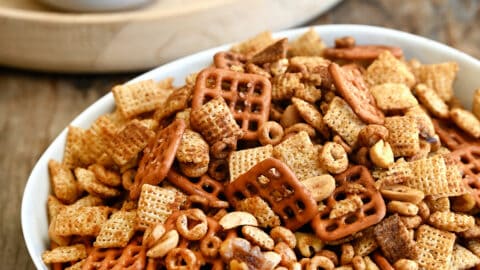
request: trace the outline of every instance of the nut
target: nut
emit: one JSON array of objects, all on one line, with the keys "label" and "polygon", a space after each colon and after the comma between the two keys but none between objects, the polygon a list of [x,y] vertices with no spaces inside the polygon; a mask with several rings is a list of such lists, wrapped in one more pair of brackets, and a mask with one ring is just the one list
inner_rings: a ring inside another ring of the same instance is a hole
[{"label": "nut", "polygon": [[265,232],[257,227],[249,226],[243,226],[241,231],[244,237],[253,244],[256,245],[265,250],[272,250],[274,247],[274,240]]},{"label": "nut", "polygon": [[394,266],[395,270],[418,270],[419,267],[418,266],[417,262],[407,259],[399,259],[399,260],[395,262],[393,266]]},{"label": "nut", "polygon": [[386,198],[390,200],[394,200],[412,203],[417,204],[421,202],[424,198],[425,197],[424,193],[420,190],[408,187],[408,186],[397,184],[399,185],[394,185],[384,186],[380,191],[384,198]]},{"label": "nut", "polygon": [[336,185],[335,184],[335,180],[332,176],[328,174],[322,175],[306,179],[302,183],[310,192],[313,198],[318,202],[322,201],[328,198],[332,194],[335,189]]},{"label": "nut", "polygon": [[369,152],[370,158],[374,165],[381,168],[389,168],[394,162],[394,155],[391,147],[389,143],[384,141],[385,140],[379,140],[378,142],[369,149]]},{"label": "nut", "polygon": [[144,233],[144,235],[142,241],[143,245],[148,246],[146,247],[151,247],[156,244],[165,233],[166,231],[165,226],[159,223],[152,227],[148,227]]},{"label": "nut", "polygon": [[266,260],[268,265],[269,265],[269,269],[273,269],[278,266],[281,260],[281,255],[273,251],[266,251],[268,252],[264,252],[263,254]]},{"label": "nut", "polygon": [[165,233],[165,234],[153,247],[148,250],[146,255],[151,258],[160,258],[164,256],[170,251],[177,247],[177,246],[179,242],[179,235],[177,231],[175,230],[170,230],[169,232]]},{"label": "nut", "polygon": [[322,241],[315,235],[311,233],[295,232],[296,242],[297,242],[297,246],[296,246],[302,256],[307,257],[311,257],[314,253],[318,252],[322,249],[324,245]]},{"label": "nut", "polygon": [[247,212],[239,211],[232,211],[234,212],[230,212],[225,215],[219,220],[219,224],[223,227],[224,230],[227,230],[241,226],[249,225],[254,226],[258,226],[258,223],[255,217],[251,214]]},{"label": "nut", "polygon": [[270,235],[276,243],[285,242],[291,249],[295,248],[296,244],[296,238],[292,231],[286,228],[281,226],[277,226],[270,231]]},{"label": "nut", "polygon": [[292,248],[291,248],[284,242],[280,242],[275,245],[274,250],[277,254],[278,253],[281,257],[280,265],[285,266],[289,266],[296,262],[297,260],[295,253]]},{"label": "nut", "polygon": [[389,133],[387,128],[381,125],[371,124],[366,126],[359,132],[358,137],[358,141],[361,146],[370,147],[371,147],[376,144],[379,140],[386,140],[388,136]]},{"label": "nut", "polygon": [[387,204],[387,208],[388,212],[393,213],[397,213],[401,215],[408,216],[416,216],[419,210],[418,206],[412,203],[406,202],[396,201],[392,201]]}]

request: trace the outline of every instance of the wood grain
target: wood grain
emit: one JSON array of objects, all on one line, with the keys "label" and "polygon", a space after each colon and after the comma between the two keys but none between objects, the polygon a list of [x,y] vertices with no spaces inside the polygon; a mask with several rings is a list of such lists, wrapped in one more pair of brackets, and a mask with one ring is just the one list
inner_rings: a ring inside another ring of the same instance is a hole
[{"label": "wood grain", "polygon": [[[0,242],[0,255],[1,269],[35,269],[25,248],[20,225],[20,208],[23,189],[31,169],[41,154],[62,129],[79,113],[109,90],[112,85],[123,82],[138,74],[130,74],[86,76],[42,74],[10,69],[0,68],[0,210]],[[449,1],[441,0],[418,1],[414,0],[397,1],[383,0],[346,0],[327,14],[313,21],[307,25],[331,23],[352,23],[380,25],[415,33],[447,43],[480,59],[480,51],[480,0]]]}]

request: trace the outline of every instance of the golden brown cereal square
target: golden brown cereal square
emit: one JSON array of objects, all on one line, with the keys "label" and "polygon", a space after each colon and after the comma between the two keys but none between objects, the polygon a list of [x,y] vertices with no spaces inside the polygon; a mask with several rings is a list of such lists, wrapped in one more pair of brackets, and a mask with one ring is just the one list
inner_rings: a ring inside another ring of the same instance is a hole
[{"label": "golden brown cereal square", "polygon": [[96,176],[92,171],[85,169],[79,167],[75,169],[75,175],[79,183],[79,185],[82,189],[87,191],[88,193],[97,197],[104,198],[116,197],[116,196],[120,195],[120,191],[115,188],[106,185],[96,180]]},{"label": "golden brown cereal square", "polygon": [[235,45],[231,48],[231,51],[243,54],[249,56],[251,56],[262,50],[274,42],[274,40],[270,31],[265,31],[247,40]]},{"label": "golden brown cereal square", "polygon": [[245,211],[250,213],[255,216],[258,222],[259,226],[265,228],[269,227],[272,228],[280,225],[280,221],[279,217],[275,214],[268,204],[261,198],[257,196],[252,197],[244,199],[237,204],[236,210],[241,211]]},{"label": "golden brown cereal square", "polygon": [[297,134],[287,139],[273,148],[273,153],[274,157],[284,162],[295,174],[297,178],[301,181],[305,180],[309,178],[323,174],[324,172],[319,163],[318,152],[311,141],[308,135],[305,131],[302,131]]},{"label": "golden brown cereal square", "polygon": [[339,97],[335,97],[330,104],[327,112],[324,116],[325,123],[337,133],[345,140],[348,145],[352,146],[356,144],[358,139],[358,135],[361,130],[366,126],[364,122],[362,122],[345,101]]},{"label": "golden brown cereal square", "polygon": [[392,148],[395,157],[404,156],[412,156],[416,154],[420,149],[419,142],[420,144],[419,134],[419,130],[414,119],[407,116],[395,116],[391,117],[386,117],[384,125],[389,131],[389,135],[387,141]]},{"label": "golden brown cereal square", "polygon": [[266,146],[257,147],[231,152],[228,159],[230,176],[230,181],[234,181],[237,177],[251,169],[255,165],[260,162],[268,158],[272,157],[273,153],[273,145],[264,145]]},{"label": "golden brown cereal square", "polygon": [[378,245],[378,244],[375,238],[373,230],[374,230],[374,226],[372,226],[362,231],[362,236],[356,239],[352,242],[352,245],[354,249],[355,255],[362,256],[366,256],[373,252],[373,251],[377,249]]},{"label": "golden brown cereal square", "polygon": [[480,258],[464,247],[460,245],[456,244],[454,245],[451,264],[451,269],[468,269],[480,264]]},{"label": "golden brown cereal square", "polygon": [[123,116],[128,119],[141,114],[152,111],[159,107],[165,100],[170,91],[166,91],[162,89],[152,80],[147,80],[134,83],[115,86],[112,91],[118,109]]},{"label": "golden brown cereal square", "polygon": [[77,198],[80,194],[73,174],[70,169],[66,166],[54,160],[50,160],[48,163],[48,167],[51,181],[52,185],[53,192],[57,198],[66,203],[73,203]]},{"label": "golden brown cereal square", "polygon": [[91,163],[92,159],[86,154],[86,149],[85,149],[83,137],[85,136],[85,130],[79,127],[69,126],[67,136],[63,158],[62,163],[69,168],[73,168]]},{"label": "golden brown cereal square", "polygon": [[150,140],[155,136],[155,132],[151,130],[139,121],[140,120],[135,119],[127,124],[124,128],[115,134],[112,139],[107,141],[107,145],[106,152],[111,156],[115,163],[121,166],[126,164],[131,160],[137,157],[138,154],[143,150]]},{"label": "golden brown cereal square", "polygon": [[433,213],[429,216],[428,223],[434,227],[445,231],[458,232],[462,232],[472,228],[475,226],[475,220],[473,216],[465,214],[452,212],[448,211],[438,211]]},{"label": "golden brown cereal square", "polygon": [[448,118],[449,114],[449,110],[448,106],[441,97],[440,97],[436,91],[429,87],[424,84],[418,84],[415,88],[415,94],[422,105],[426,107],[431,114],[437,117],[444,118]]},{"label": "golden brown cereal square", "polygon": [[128,243],[132,237],[135,231],[136,225],[136,211],[119,211],[112,214],[108,220],[104,223],[94,243],[94,247],[106,248],[125,247]]},{"label": "golden brown cereal square", "polygon": [[392,55],[391,51],[383,51],[379,56],[367,69],[365,76],[365,81],[371,86],[386,83],[397,83],[404,84],[409,87],[412,87],[415,83],[415,76],[410,71],[406,64]]},{"label": "golden brown cereal square", "polygon": [[54,221],[51,225],[53,233],[60,236],[80,235],[81,236],[97,236],[102,226],[107,220],[108,216],[111,211],[109,207],[101,206],[94,206],[92,207],[67,207],[58,213]]},{"label": "golden brown cereal square", "polygon": [[446,166],[443,156],[438,155],[414,161],[408,163],[413,173],[413,177],[404,182],[405,185],[423,191],[425,195],[441,195],[445,194],[449,192],[449,187],[446,175]]},{"label": "golden brown cereal square", "polygon": [[272,96],[272,100],[284,100],[289,99],[294,96],[297,89],[301,89],[305,86],[301,82],[301,77],[302,77],[301,73],[287,73],[274,77],[272,80],[272,91],[271,89]]},{"label": "golden brown cereal square", "polygon": [[139,199],[137,213],[139,227],[145,229],[157,223],[164,223],[169,216],[174,212],[179,210],[181,206],[185,203],[186,199],[185,195],[175,191],[174,189],[166,188],[144,184]]},{"label": "golden brown cereal square", "polygon": [[59,263],[74,262],[83,259],[87,257],[87,252],[85,246],[82,244],[76,244],[71,246],[60,246],[48,251],[45,251],[42,255],[42,259],[46,264],[55,263]]},{"label": "golden brown cereal square", "polygon": [[294,41],[290,43],[289,54],[293,56],[321,56],[325,47],[325,44],[317,33],[314,28],[311,28]]},{"label": "golden brown cereal square", "polygon": [[86,130],[84,138],[84,144],[88,153],[89,157],[97,163],[104,165],[110,165],[114,163],[110,156],[105,151],[107,147],[106,142],[113,137],[116,132],[115,126],[107,116],[101,116],[96,119],[94,123]]},{"label": "golden brown cereal square", "polygon": [[103,204],[103,200],[100,198],[96,196],[91,195],[87,195],[79,199],[74,203],[69,206],[70,207],[78,207],[95,206],[99,206]]},{"label": "golden brown cereal square", "polygon": [[393,83],[383,83],[385,84],[376,85],[370,88],[370,91],[374,97],[377,105],[381,110],[386,111],[394,111],[405,110],[419,104],[413,95],[410,90],[405,84]]},{"label": "golden brown cereal square", "polygon": [[475,138],[480,138],[480,120],[475,117],[475,115],[469,111],[459,108],[454,108],[450,110],[450,119],[461,129],[469,134]]},{"label": "golden brown cereal square", "polygon": [[200,133],[210,146],[212,146],[217,142],[230,138],[232,138],[235,142],[244,134],[236,122],[233,115],[230,110],[230,109],[223,99],[220,96],[219,98],[213,99],[202,105],[198,111],[191,115],[191,124],[194,129]]},{"label": "golden brown cereal square", "polygon": [[417,259],[418,253],[414,240],[410,237],[407,229],[401,220],[397,213],[386,218],[374,228],[374,234],[382,252],[389,261],[394,262],[401,258],[405,258],[413,260]]},{"label": "golden brown cereal square", "polygon": [[322,134],[324,138],[329,138],[329,130],[328,126],[324,122],[323,117],[319,111],[315,107],[315,106],[301,99],[293,97],[292,99],[292,103],[296,108],[300,115],[305,121],[307,123],[313,127]]},{"label": "golden brown cereal square", "polygon": [[184,86],[174,90],[168,97],[164,103],[155,111],[154,116],[154,120],[160,121],[178,112],[187,108],[190,101],[191,101],[192,95],[193,87],[189,86]]},{"label": "golden brown cereal square", "polygon": [[334,219],[354,212],[361,208],[362,208],[363,204],[361,197],[355,194],[356,195],[350,195],[346,198],[342,200],[337,201],[333,206],[329,215],[329,219]]},{"label": "golden brown cereal square", "polygon": [[298,98],[310,103],[314,103],[321,99],[322,95],[322,94],[321,90],[316,88],[315,84],[314,84],[310,82],[304,82],[306,83],[302,83],[302,87],[296,88],[295,89],[294,97]]},{"label": "golden brown cereal square", "polygon": [[47,201],[47,206],[49,219],[50,221],[62,210],[66,207],[62,202],[58,200],[55,196],[49,195]]},{"label": "golden brown cereal square", "polygon": [[457,62],[445,62],[443,63],[432,64],[426,65],[422,65],[414,70],[418,82],[422,83],[431,88],[435,90],[440,97],[445,101],[449,101],[453,96],[453,83],[456,77],[459,68]]},{"label": "golden brown cereal square", "polygon": [[456,237],[455,234],[436,229],[427,225],[421,225],[416,233],[416,238],[417,248],[419,252],[417,261],[419,265],[427,270],[449,269],[452,257],[453,249]]}]

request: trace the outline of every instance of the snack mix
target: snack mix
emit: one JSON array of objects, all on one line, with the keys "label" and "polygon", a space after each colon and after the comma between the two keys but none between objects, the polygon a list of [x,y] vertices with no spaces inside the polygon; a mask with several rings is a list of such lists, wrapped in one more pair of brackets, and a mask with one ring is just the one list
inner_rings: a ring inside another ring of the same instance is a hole
[{"label": "snack mix", "polygon": [[401,48],[382,45],[356,45],[353,37],[339,37],[329,49],[312,28],[296,40],[275,39],[268,31],[214,55],[211,66],[186,77],[184,86],[174,88],[172,77],[159,82],[149,80],[113,87],[116,111],[99,117],[88,129],[69,126],[63,161],[51,160],[48,165],[52,189],[48,202],[50,250],[43,252],[42,260],[54,269],[298,269],[407,270],[480,269],[480,176],[480,89],[475,92],[472,112],[463,108],[454,95],[453,84],[459,68],[456,62],[424,64],[415,59],[405,60]]}]

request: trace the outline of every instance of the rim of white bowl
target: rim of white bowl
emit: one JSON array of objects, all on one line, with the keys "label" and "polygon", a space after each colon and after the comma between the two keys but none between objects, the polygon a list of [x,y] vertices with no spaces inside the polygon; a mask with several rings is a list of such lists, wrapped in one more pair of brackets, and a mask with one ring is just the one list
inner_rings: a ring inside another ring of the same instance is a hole
[{"label": "rim of white bowl", "polygon": [[[361,36],[366,34],[371,35],[379,35],[389,44],[394,44],[398,41],[403,40],[413,40],[419,44],[442,52],[446,59],[453,59],[464,62],[474,66],[480,70],[480,61],[469,55],[463,52],[433,40],[397,30],[382,27],[365,25],[345,24],[339,24],[337,25],[321,25],[312,27],[318,32],[333,32],[337,37],[346,35]],[[40,167],[45,165],[47,160],[53,156],[54,146],[57,145],[62,137],[66,137],[67,126],[61,132],[51,143],[35,164],[27,181],[22,198],[21,213],[21,223],[24,240],[31,258],[38,269],[48,269],[41,259],[41,255],[35,250],[31,239],[35,224],[29,223],[28,213],[35,210],[33,205],[28,205],[26,199],[37,191],[32,188],[34,180],[33,177],[39,170],[44,169]],[[130,83],[155,77],[155,74],[161,73],[166,77],[171,76],[171,71],[175,66],[195,63],[205,61],[205,58],[218,51],[227,49],[232,44],[228,44],[196,53],[176,60],[151,70],[127,82]],[[75,118],[69,125],[77,125],[81,122],[85,122],[85,118],[90,119],[91,123],[96,117],[100,108],[106,112],[111,111],[113,98],[112,93],[108,93],[89,106]],[[274,37],[295,37],[309,29],[311,27],[301,27],[274,33]],[[48,235],[43,235],[44,241],[47,241]],[[41,207],[46,207],[45,202],[42,202]],[[330,46],[332,41],[326,41]],[[382,33],[375,34],[378,30]]]}]

